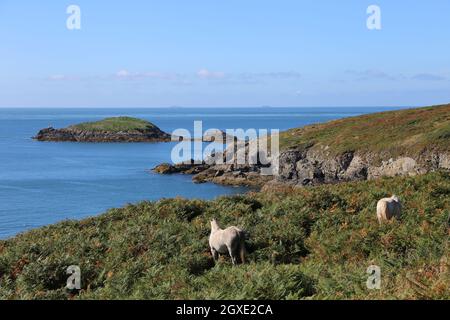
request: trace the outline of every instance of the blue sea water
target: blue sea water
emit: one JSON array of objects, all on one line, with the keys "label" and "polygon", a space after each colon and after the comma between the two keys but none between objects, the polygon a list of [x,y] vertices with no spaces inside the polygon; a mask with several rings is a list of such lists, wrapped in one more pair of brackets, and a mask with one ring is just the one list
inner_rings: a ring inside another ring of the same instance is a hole
[{"label": "blue sea water", "polygon": [[142,118],[154,123],[167,133],[179,128],[185,128],[192,131],[194,120],[202,120],[204,130],[209,128],[228,129],[236,128],[277,129],[281,130],[334,119],[379,111],[386,111],[394,108],[337,108],[215,108],[107,109],[68,109],[32,108],[0,109],[0,239],[4,239],[26,230],[68,219],[79,219],[101,213],[112,207],[120,207],[128,203],[179,196],[190,198],[210,199],[221,195],[240,193],[246,189],[220,186],[212,184],[193,184],[190,176],[178,175],[162,176],[146,171],[163,162],[170,162],[170,154],[174,143],[102,143],[38,142],[31,139],[41,128],[52,126],[58,128],[81,122],[99,120],[106,117],[124,115]]}]

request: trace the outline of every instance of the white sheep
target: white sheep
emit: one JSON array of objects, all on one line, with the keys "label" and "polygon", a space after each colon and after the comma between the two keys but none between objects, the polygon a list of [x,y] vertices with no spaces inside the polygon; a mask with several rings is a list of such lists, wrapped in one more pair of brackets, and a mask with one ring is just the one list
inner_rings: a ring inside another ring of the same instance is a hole
[{"label": "white sheep", "polygon": [[393,197],[388,198],[384,198],[378,201],[377,206],[377,215],[378,221],[381,225],[384,221],[388,221],[390,220],[394,217],[398,219],[400,218],[401,210],[402,210],[402,206],[399,199],[396,195],[391,196]]}]

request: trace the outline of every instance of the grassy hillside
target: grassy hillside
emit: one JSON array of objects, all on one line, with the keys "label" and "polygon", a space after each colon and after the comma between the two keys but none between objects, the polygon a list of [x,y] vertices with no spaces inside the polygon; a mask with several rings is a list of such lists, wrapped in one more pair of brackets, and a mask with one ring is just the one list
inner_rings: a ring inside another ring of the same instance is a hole
[{"label": "grassy hillside", "polygon": [[147,121],[140,119],[129,117],[110,117],[112,118],[107,118],[100,121],[83,123],[71,126],[70,128],[87,131],[115,132],[125,131],[146,130],[156,128],[153,124]]},{"label": "grassy hillside", "polygon": [[[111,210],[101,216],[80,221],[69,221],[28,232],[7,241],[0,241],[0,299],[18,298],[32,299],[63,298],[99,299],[106,298],[159,299],[294,299],[309,298],[318,299],[425,298],[450,299],[448,262],[450,258],[448,245],[450,204],[450,176],[447,171],[414,177],[382,179],[377,181],[348,183],[302,189],[283,188],[269,192],[221,198],[214,201],[172,199],[141,203]],[[215,216],[222,225],[239,225],[248,230],[251,238],[247,241],[250,264],[233,267],[227,257],[214,267],[208,248],[209,220]],[[404,202],[404,213],[401,220],[379,227],[376,218],[376,201],[392,193],[399,195]],[[82,291],[70,293],[64,288],[67,276],[65,271],[68,265],[80,265],[82,273]],[[366,268],[373,264],[380,266],[382,273],[382,290],[367,290],[366,285]]]},{"label": "grassy hillside", "polygon": [[417,154],[426,149],[450,151],[450,104],[445,105],[429,107],[377,113],[354,117],[346,118],[325,123],[312,125],[301,128],[292,129],[280,134],[280,144],[282,149],[294,148],[300,146],[309,146],[314,145],[324,147],[328,146],[331,153],[340,154],[349,151],[371,152],[377,154],[388,153],[393,156],[401,154]]}]

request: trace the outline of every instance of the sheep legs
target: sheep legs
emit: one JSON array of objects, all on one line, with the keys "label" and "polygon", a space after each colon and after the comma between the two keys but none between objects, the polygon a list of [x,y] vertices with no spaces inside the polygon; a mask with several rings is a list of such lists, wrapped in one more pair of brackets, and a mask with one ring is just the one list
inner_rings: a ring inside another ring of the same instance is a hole
[{"label": "sheep legs", "polygon": [[235,253],[231,247],[228,247],[228,249],[233,265],[236,265],[237,263],[237,261]]},{"label": "sheep legs", "polygon": [[[236,265],[237,263],[237,256],[236,252],[231,247],[227,247],[228,251],[232,261],[233,265]],[[217,262],[219,258],[219,252],[213,248],[211,248],[211,252],[214,262]]]},{"label": "sheep legs", "polygon": [[213,248],[211,248],[211,252],[213,257],[214,262],[218,262],[217,261],[219,257],[219,253]]}]

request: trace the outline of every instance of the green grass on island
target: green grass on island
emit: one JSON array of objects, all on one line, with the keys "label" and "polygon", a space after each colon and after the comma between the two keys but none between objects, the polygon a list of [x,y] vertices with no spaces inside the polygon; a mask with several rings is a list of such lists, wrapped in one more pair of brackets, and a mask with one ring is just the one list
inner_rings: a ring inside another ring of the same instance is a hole
[{"label": "green grass on island", "polygon": [[280,149],[286,149],[307,146],[326,147],[330,153],[339,154],[352,151],[382,155],[387,153],[391,156],[404,155],[416,155],[425,150],[442,151],[440,150],[450,151],[450,104],[438,106],[410,109],[377,113],[341,119],[324,123],[311,125],[301,128],[292,129],[280,134]]},{"label": "green grass on island", "polygon": [[113,133],[120,132],[139,131],[150,130],[156,128],[154,124],[145,120],[129,117],[121,116],[123,117],[113,117],[104,119],[100,121],[92,122],[86,122],[71,126],[68,128],[72,128],[85,131],[94,131],[109,132]]},{"label": "green grass on island", "polygon": [[[421,176],[388,178],[375,181],[353,182],[299,189],[283,188],[262,193],[222,197],[212,201],[186,200],[181,198],[139,203],[111,210],[100,216],[80,221],[68,221],[26,232],[6,241],[0,241],[0,298],[9,299],[288,299],[450,299],[449,284],[449,248],[450,176],[449,172],[437,172]],[[208,249],[209,220],[216,217],[223,227],[231,225],[241,226],[249,232],[247,265],[232,266],[229,258],[224,258],[215,266]],[[404,203],[401,220],[379,226],[376,217],[376,204],[379,199],[396,193]],[[71,265],[79,265],[82,273],[82,291],[68,291],[66,287],[66,268]],[[378,265],[381,269],[381,290],[369,290],[366,285],[369,265]]]}]

